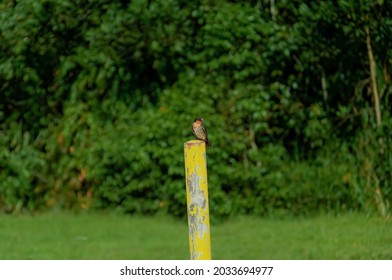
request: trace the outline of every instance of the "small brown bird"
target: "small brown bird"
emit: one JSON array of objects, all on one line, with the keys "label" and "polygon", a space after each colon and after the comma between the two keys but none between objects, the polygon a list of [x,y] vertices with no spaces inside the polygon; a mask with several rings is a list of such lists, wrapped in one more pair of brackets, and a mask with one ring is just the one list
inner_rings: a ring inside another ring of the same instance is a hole
[{"label": "small brown bird", "polygon": [[197,117],[194,121],[192,125],[192,131],[198,140],[201,140],[205,142],[207,146],[211,146],[211,144],[208,140],[208,135],[207,130],[203,122],[204,122],[204,119],[200,117]]}]

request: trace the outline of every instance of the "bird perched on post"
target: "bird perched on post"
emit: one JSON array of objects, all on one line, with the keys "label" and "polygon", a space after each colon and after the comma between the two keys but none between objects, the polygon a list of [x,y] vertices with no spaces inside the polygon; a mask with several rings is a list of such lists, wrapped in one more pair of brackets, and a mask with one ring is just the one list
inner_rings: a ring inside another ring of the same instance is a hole
[{"label": "bird perched on post", "polygon": [[211,144],[208,140],[208,137],[207,130],[204,124],[204,119],[200,117],[197,117],[194,121],[192,125],[192,131],[198,140],[201,140],[205,142],[208,147],[212,145]]}]

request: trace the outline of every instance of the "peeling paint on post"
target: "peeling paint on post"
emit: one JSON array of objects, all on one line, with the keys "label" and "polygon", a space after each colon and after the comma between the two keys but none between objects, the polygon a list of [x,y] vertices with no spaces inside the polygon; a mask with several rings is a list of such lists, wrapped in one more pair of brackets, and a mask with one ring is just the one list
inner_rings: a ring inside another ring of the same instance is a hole
[{"label": "peeling paint on post", "polygon": [[190,254],[191,260],[211,260],[210,224],[209,215],[208,192],[207,172],[206,151],[206,146],[204,142],[199,140],[192,140],[194,141],[189,141],[184,144],[185,171],[186,179],[187,203],[189,238]]}]

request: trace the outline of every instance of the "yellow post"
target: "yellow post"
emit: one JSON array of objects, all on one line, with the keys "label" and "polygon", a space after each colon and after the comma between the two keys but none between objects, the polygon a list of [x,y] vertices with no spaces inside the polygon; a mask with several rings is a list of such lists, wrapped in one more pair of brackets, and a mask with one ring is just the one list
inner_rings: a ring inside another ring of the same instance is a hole
[{"label": "yellow post", "polygon": [[208,192],[207,172],[206,151],[206,146],[204,142],[199,140],[192,140],[194,141],[189,141],[184,144],[185,171],[186,179],[187,203],[190,255],[191,260],[211,260],[210,224],[209,215]]}]

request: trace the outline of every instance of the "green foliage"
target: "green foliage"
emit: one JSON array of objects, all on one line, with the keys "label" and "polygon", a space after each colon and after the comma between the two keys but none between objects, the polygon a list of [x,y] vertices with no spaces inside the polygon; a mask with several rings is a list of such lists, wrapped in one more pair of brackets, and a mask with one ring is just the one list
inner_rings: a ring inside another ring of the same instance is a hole
[{"label": "green foliage", "polygon": [[29,132],[23,132],[21,126],[14,123],[7,127],[7,133],[0,131],[0,209],[5,212],[16,211],[20,211],[25,208],[32,210],[43,207],[44,203],[42,195],[46,195],[43,189],[42,191],[37,185],[40,181],[44,180],[42,170],[45,165],[45,160],[44,155],[35,149],[32,145],[32,140]]},{"label": "green foliage", "polygon": [[[218,217],[241,213],[264,215],[304,215],[316,212],[361,210],[378,211],[386,218],[390,214],[392,153],[390,134],[392,101],[391,70],[392,57],[391,4],[386,1],[277,1],[273,11],[269,2],[222,1],[219,5],[206,0],[189,3],[181,0],[128,1],[8,1],[0,3],[0,102],[1,169],[0,208],[6,211],[33,210],[49,208],[114,208],[126,213],[146,213],[167,212],[177,216],[185,216],[183,143],[192,138],[190,126],[195,116],[204,116],[213,146],[208,152],[208,163],[211,211]],[[365,27],[369,27],[377,71],[377,84],[381,102],[382,126],[376,124],[369,72],[368,50],[365,41]]]}]

